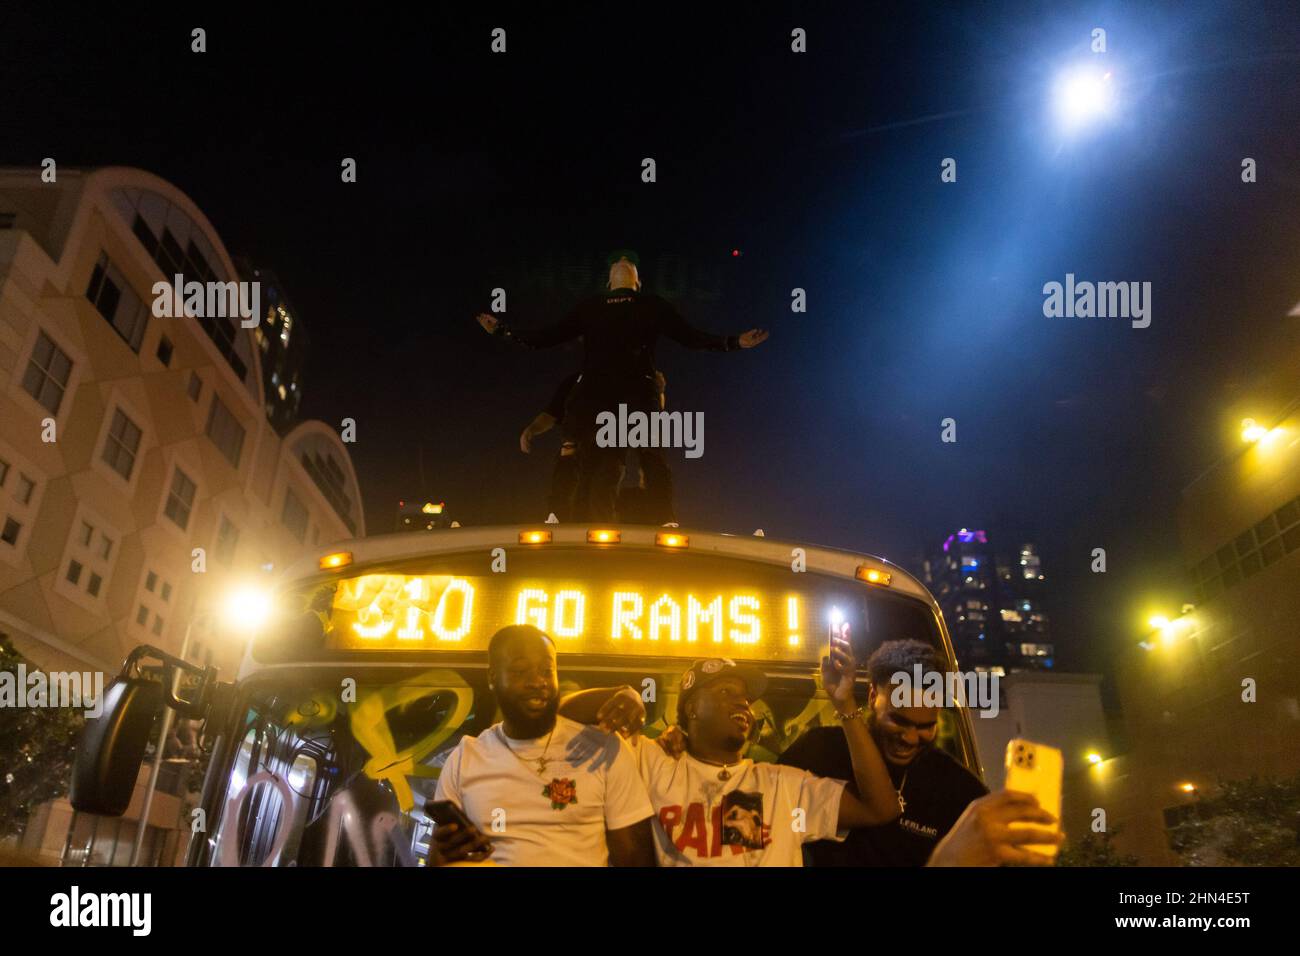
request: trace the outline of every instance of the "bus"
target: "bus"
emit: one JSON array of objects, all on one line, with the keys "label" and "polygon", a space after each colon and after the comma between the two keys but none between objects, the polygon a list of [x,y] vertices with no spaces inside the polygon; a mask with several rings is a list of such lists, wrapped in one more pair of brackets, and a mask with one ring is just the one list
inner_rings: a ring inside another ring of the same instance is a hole
[{"label": "bus", "polygon": [[[504,625],[530,622],[554,638],[562,693],[594,686],[631,685],[646,703],[646,734],[652,738],[674,723],[679,677],[695,659],[724,656],[765,672],[768,689],[752,707],[759,721],[746,756],[771,761],[810,727],[834,723],[833,706],[819,686],[818,670],[831,626],[847,630],[860,663],[884,640],[925,639],[956,669],[950,638],[935,599],[913,575],[878,557],[762,537],[659,527],[547,525],[467,528],[369,537],[319,551],[284,571],[269,621],[249,639],[233,682],[153,648],[137,648],[105,696],[104,715],[88,727],[74,767],[72,801],[77,810],[122,814],[144,757],[151,722],[166,706],[203,725],[203,743],[211,755],[186,859],[191,866],[259,866],[426,865],[432,825],[424,813],[444,760],[464,735],[477,735],[500,719],[486,681],[486,643]],[[959,703],[942,713],[937,745],[982,778],[970,713]],[[162,680],[141,665],[148,658],[160,659]]]}]

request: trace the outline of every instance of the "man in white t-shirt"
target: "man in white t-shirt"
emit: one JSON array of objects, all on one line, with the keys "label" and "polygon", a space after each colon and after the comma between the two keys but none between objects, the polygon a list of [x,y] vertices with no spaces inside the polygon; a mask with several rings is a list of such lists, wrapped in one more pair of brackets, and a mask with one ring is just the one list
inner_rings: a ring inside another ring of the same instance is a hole
[{"label": "man in white t-shirt", "polygon": [[441,769],[435,799],[455,803],[474,826],[472,830],[452,824],[435,827],[432,854],[434,865],[487,859],[509,866],[622,866],[655,865],[650,818],[653,812],[633,755],[613,734],[558,716],[559,695],[554,643],[541,631],[525,624],[499,630],[489,645],[489,682],[505,719],[475,737],[463,737]]},{"label": "man in white t-shirt", "polygon": [[[853,694],[855,667],[851,655],[836,646],[822,666],[823,684],[845,726],[860,798],[845,789],[844,782],[816,776],[797,768],[743,759],[741,753],[756,723],[750,704],[762,694],[765,682],[762,675],[723,657],[695,662],[682,677],[677,707],[680,728],[685,737],[685,752],[674,758],[656,743],[634,733],[629,741],[655,810],[655,849],[660,866],[802,866],[802,843],[827,839],[843,839],[848,829],[887,823],[899,815],[898,799],[882,757],[861,719]],[[564,700],[564,713],[593,722],[614,716],[611,725],[639,729],[634,713],[641,701],[632,689],[596,689],[571,695]],[[614,715],[621,706],[628,712],[620,717]]]}]

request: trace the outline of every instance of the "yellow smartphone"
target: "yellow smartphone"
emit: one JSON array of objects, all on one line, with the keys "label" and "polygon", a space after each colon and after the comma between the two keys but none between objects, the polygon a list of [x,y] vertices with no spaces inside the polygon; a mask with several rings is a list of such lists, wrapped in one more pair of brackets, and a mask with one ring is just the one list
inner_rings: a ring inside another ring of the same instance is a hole
[{"label": "yellow smartphone", "polygon": [[[1008,741],[1005,758],[1006,766],[1005,789],[1033,794],[1041,807],[1057,818],[1059,827],[1062,799],[1063,763],[1062,752],[1057,748],[1019,738]],[[1058,846],[1048,844],[1026,844],[1023,849],[1053,857],[1058,854]],[[1025,826],[1028,824],[1011,824],[1011,826]]]}]

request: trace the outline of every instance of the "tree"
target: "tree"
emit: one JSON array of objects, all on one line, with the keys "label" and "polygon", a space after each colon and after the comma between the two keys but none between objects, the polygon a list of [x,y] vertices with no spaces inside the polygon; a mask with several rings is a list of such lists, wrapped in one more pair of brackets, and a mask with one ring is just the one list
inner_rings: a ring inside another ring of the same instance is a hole
[{"label": "tree", "polygon": [[[77,739],[84,724],[83,712],[78,709],[62,707],[0,707],[0,840],[22,833],[34,809],[43,803],[66,793],[70,783],[72,762]],[[38,669],[15,650],[7,637],[0,635],[0,671],[16,675],[20,664],[26,664],[29,673]]]},{"label": "tree", "polygon": [[1195,810],[1187,819],[1170,829],[1171,846],[1190,866],[1300,866],[1300,773],[1290,779],[1278,780],[1253,776],[1246,780],[1221,781],[1217,793],[1200,799]]},{"label": "tree", "polygon": [[1137,856],[1125,853],[1115,847],[1113,840],[1122,831],[1122,827],[1116,826],[1101,833],[1090,832],[1081,839],[1069,841],[1059,854],[1057,865],[1067,867],[1130,867],[1140,865]]}]

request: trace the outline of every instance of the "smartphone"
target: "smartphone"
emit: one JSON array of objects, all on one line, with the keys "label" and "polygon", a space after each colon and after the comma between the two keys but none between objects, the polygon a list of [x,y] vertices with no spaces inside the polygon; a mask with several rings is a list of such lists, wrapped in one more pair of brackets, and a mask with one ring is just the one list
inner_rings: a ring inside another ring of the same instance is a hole
[{"label": "smartphone", "polygon": [[852,654],[849,622],[836,612],[832,617],[829,627],[829,645],[833,648],[838,646],[842,651]]},{"label": "smartphone", "polygon": [[463,830],[471,830],[476,829],[460,807],[451,801],[445,800],[440,801],[432,800],[425,804],[425,814],[438,826],[444,826],[452,823],[456,824]]},{"label": "smartphone", "polygon": [[[1062,799],[1063,761],[1062,752],[1057,748],[1015,737],[1007,743],[1005,789],[1033,794],[1042,808],[1057,818],[1059,827]],[[1025,844],[1024,849],[1054,858],[1058,852],[1058,846],[1049,844]],[[1014,823],[1010,826],[1027,826]]]}]

